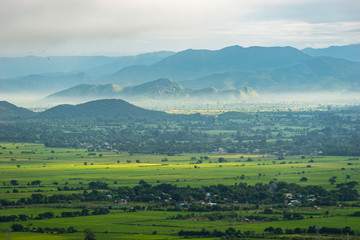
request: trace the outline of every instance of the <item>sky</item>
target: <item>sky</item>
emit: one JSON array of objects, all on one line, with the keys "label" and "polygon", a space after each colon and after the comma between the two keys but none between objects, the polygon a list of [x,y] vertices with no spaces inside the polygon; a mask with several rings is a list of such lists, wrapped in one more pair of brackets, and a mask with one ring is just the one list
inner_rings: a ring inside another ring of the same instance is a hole
[{"label": "sky", "polygon": [[117,56],[132,55],[163,50],[174,51],[179,51],[187,49],[220,49],[227,46],[238,45],[246,47],[251,46],[291,46],[301,49],[307,47],[320,48],[360,43],[360,0],[354,0],[170,0],[0,0],[0,57],[15,57],[31,55],[42,56],[63,56],[94,55]]}]

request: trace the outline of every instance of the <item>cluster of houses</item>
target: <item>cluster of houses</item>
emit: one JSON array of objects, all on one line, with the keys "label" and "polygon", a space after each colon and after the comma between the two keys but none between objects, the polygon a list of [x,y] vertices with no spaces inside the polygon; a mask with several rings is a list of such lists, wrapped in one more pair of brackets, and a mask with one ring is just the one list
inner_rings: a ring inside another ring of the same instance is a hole
[{"label": "cluster of houses", "polygon": [[[292,206],[303,203],[300,200],[294,199],[294,195],[291,193],[284,193],[285,199],[286,197],[285,204],[287,204],[288,206]],[[309,202],[313,202],[316,201],[315,195],[313,194],[311,194],[306,196],[306,200]],[[303,198],[303,195],[301,194],[298,195],[300,196],[298,197]]]}]

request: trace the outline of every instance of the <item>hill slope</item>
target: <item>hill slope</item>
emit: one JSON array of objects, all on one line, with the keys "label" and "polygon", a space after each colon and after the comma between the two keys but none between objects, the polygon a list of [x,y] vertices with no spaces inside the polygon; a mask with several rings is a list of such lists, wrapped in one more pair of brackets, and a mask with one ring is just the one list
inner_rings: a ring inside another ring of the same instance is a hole
[{"label": "hill slope", "polygon": [[48,94],[57,91],[65,89],[79,84],[86,83],[94,83],[96,79],[84,73],[76,73],[70,74],[58,73],[56,74],[28,75],[28,76],[11,79],[0,79],[0,92],[5,93],[10,93],[14,94],[19,93],[35,93]]},{"label": "hill slope", "polygon": [[185,81],[180,83],[185,87],[198,88],[215,87],[221,89],[241,88],[247,86],[251,87],[260,92],[283,91],[356,91],[360,90],[360,64],[341,59],[325,57],[318,57],[306,62],[287,67],[283,67],[275,69],[270,69],[239,71],[215,74],[207,76],[191,81]]},{"label": "hill slope", "polygon": [[10,119],[21,119],[26,117],[30,117],[35,115],[35,113],[27,109],[19,107],[6,101],[0,101],[0,119],[5,119],[3,120]]},{"label": "hill slope", "polygon": [[247,87],[238,89],[225,90],[221,90],[213,88],[209,88],[200,90],[185,88],[171,79],[163,78],[135,86],[122,88],[120,86],[113,84],[99,85],[81,85],[62,91],[52,94],[44,99],[45,102],[62,102],[71,101],[75,102],[87,99],[97,99],[113,97],[134,101],[145,100],[203,100],[220,101],[239,100],[249,98],[257,97],[257,93],[252,89]]},{"label": "hill slope", "polygon": [[351,44],[353,45],[337,46],[333,46],[326,48],[318,49],[310,48],[306,48],[301,51],[309,55],[317,57],[318,56],[327,56],[337,58],[343,58],[352,61],[360,62],[360,44]]},{"label": "hill slope", "polygon": [[102,100],[98,100],[76,105],[60,105],[49,109],[43,112],[39,113],[39,116],[43,118],[54,118],[58,119],[79,118],[86,118],[109,119],[138,120],[155,119],[160,119],[168,117],[168,114],[163,112],[148,110],[138,107],[127,102],[119,99],[106,99]]},{"label": "hill slope", "polygon": [[102,98],[107,97],[107,98],[116,96],[117,94],[123,90],[120,86],[113,84],[82,84],[57,92],[46,97],[47,100],[54,100],[58,99],[64,100],[61,98]]}]

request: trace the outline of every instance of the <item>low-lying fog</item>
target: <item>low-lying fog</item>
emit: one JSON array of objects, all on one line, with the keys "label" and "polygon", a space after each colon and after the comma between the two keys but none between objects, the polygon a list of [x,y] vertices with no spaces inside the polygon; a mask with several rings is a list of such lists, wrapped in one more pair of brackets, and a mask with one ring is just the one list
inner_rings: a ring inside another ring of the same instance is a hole
[{"label": "low-lying fog", "polygon": [[[253,111],[280,110],[314,110],[332,105],[333,106],[360,105],[360,95],[353,93],[325,92],[312,92],[310,93],[272,94],[259,94],[259,97],[241,100],[229,99],[201,99],[203,98],[191,99],[187,98],[159,99],[140,98],[124,99],[124,100],[143,108],[177,113],[177,110],[181,112],[186,111],[215,110]],[[7,101],[21,107],[25,107],[34,111],[42,111],[57,105],[64,104],[77,104],[91,101],[97,99],[89,98],[78,98],[64,99],[52,102],[48,102],[44,100],[47,95],[38,94],[9,94],[7,95],[1,94],[0,101]]]}]

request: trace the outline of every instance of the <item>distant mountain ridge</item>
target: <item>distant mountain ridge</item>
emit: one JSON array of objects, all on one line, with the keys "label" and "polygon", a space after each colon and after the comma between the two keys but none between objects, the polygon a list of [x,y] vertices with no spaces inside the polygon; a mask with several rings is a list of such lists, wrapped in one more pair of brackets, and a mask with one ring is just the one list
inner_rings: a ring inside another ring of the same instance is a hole
[{"label": "distant mountain ridge", "polygon": [[301,63],[311,59],[311,57],[292,47],[253,47],[245,48],[238,46],[233,46],[217,50],[193,50],[191,49],[179,52],[169,57],[163,59],[154,65],[144,66],[133,66],[127,67],[113,74],[102,77],[102,82],[110,82],[124,86],[139,84],[155,79],[164,77],[173,79],[177,81],[191,80],[200,77],[221,72],[227,72],[239,70],[253,70],[267,68],[273,68]]},{"label": "distant mountain ridge", "polygon": [[32,74],[38,74],[43,75],[44,73],[59,72],[68,73],[73,71],[78,72],[83,72],[89,75],[98,76],[112,73],[131,65],[151,65],[166,57],[173,55],[175,52],[165,51],[161,51],[159,52],[147,53],[134,56],[112,57],[102,56],[51,56],[45,57],[31,56],[14,58],[4,57],[0,57],[0,79],[10,78],[29,75]]},{"label": "distant mountain ridge", "polygon": [[[41,59],[41,61],[56,62],[65,64],[62,72],[30,75],[8,79],[0,79],[0,94],[36,94],[41,97],[74,87],[71,91],[79,96],[101,96],[112,97],[125,96],[158,97],[182,95],[195,96],[188,88],[201,90],[206,89],[209,94],[225,95],[238,94],[234,92],[211,91],[211,87],[220,90],[239,89],[249,87],[260,93],[264,92],[268,93],[322,91],[355,92],[360,90],[360,63],[346,60],[345,56],[356,56],[359,45],[353,45],[336,47],[320,50],[308,49],[300,50],[290,47],[248,47],[232,46],[217,50],[196,50],[190,49],[176,53],[168,52],[149,53],[136,56],[119,58],[93,57],[95,58],[78,57]],[[10,65],[19,67],[18,72],[27,71],[23,69],[21,61],[25,61],[27,68],[31,66],[27,62],[30,58],[26,62],[23,58],[17,65],[15,59]],[[83,71],[69,72],[63,72],[69,68],[69,63],[73,63],[75,69],[81,65]],[[173,79],[174,82],[161,83],[154,84],[153,79]],[[1,65],[3,58],[0,58],[0,70],[14,71]],[[53,68],[40,68],[49,71]],[[315,56],[316,54],[333,56]],[[305,53],[309,52],[314,57]],[[337,56],[345,58],[335,58]],[[242,91],[243,96],[246,91]]]},{"label": "distant mountain ridge", "polygon": [[239,89],[223,90],[213,88],[199,89],[201,90],[195,89],[185,88],[171,79],[161,78],[160,79],[135,86],[127,87],[123,88],[115,84],[93,85],[85,84],[76,86],[72,88],[55,93],[46,97],[45,101],[49,102],[52,101],[57,101],[61,102],[73,98],[74,100],[81,99],[96,99],[114,97],[129,100],[151,99],[155,100],[176,99],[182,100],[199,99],[216,100],[223,101],[232,99],[233,100],[242,100],[249,98],[258,97],[256,91],[248,87]]},{"label": "distant mountain ridge", "polygon": [[350,61],[353,61],[360,62],[360,44],[350,44],[352,45],[338,46],[333,46],[326,48],[315,49],[313,48],[306,48],[301,51],[311,56],[317,57],[320,56],[327,56],[337,58],[341,58],[346,59]]},{"label": "distant mountain ridge", "polygon": [[48,94],[55,91],[59,91],[82,83],[92,83],[96,82],[96,79],[84,73],[74,73],[70,74],[58,73],[51,73],[53,74],[31,75],[10,79],[0,79],[0,92],[7,93],[11,92],[12,93],[46,93]]},{"label": "distant mountain ridge", "polygon": [[327,57],[317,57],[303,63],[281,68],[271,69],[251,70],[219,73],[203,77],[190,81],[179,82],[185,87],[198,88],[203,88],[211,86],[221,89],[238,88],[249,86],[253,88],[258,92],[289,91],[303,92],[304,91],[360,91],[360,63],[351,62],[343,59],[338,59]]}]

